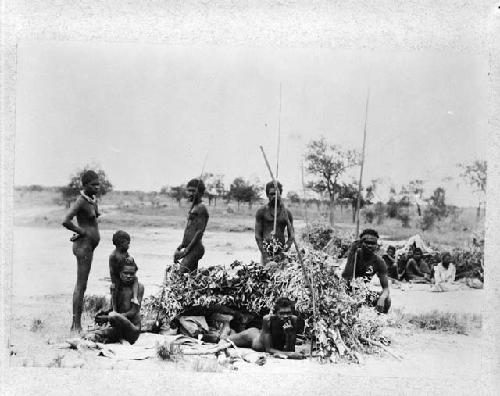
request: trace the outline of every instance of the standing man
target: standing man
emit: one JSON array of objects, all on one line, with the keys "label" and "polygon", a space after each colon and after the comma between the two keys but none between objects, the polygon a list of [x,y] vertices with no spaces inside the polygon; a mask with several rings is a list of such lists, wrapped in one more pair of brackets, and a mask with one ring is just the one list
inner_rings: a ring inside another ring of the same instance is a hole
[{"label": "standing man", "polygon": [[191,208],[188,214],[188,219],[182,242],[177,248],[174,254],[174,263],[180,263],[179,271],[182,273],[191,272],[198,269],[198,262],[203,257],[205,250],[202,243],[202,239],[209,217],[208,211],[202,202],[202,198],[205,191],[205,187],[204,182],[200,179],[191,179],[187,185],[187,195],[188,201],[192,203]]},{"label": "standing man", "polygon": [[378,246],[378,240],[379,236],[376,230],[370,229],[365,229],[360,236],[360,240],[353,242],[349,251],[346,265],[344,270],[342,276],[349,284],[353,277],[353,272],[355,272],[355,278],[363,278],[369,282],[375,273],[376,273],[380,281],[382,292],[377,301],[377,310],[382,313],[388,313],[391,303],[389,292],[387,269],[385,261],[380,257],[376,253]]},{"label": "standing man", "polygon": [[[272,259],[266,250],[265,244],[273,240],[278,242],[280,247],[274,255],[279,255],[284,251],[289,250],[294,241],[293,217],[291,212],[285,208],[281,199],[283,189],[281,183],[277,182],[279,192],[277,195],[273,180],[265,185],[266,195],[269,201],[267,205],[262,206],[256,213],[255,232],[255,238],[259,249],[261,253],[261,263],[264,264],[268,262]],[[275,200],[278,199],[276,226],[276,231],[273,235],[275,212]],[[287,230],[288,237],[285,241],[285,229]]]}]

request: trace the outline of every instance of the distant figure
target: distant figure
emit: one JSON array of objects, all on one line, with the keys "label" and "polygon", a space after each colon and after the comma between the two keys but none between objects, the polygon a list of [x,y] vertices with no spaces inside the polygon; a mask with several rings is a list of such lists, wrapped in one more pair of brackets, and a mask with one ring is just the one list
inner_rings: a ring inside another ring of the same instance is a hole
[{"label": "distant figure", "polygon": [[360,235],[360,240],[354,241],[350,248],[348,255],[347,262],[343,272],[342,276],[350,285],[353,275],[353,271],[355,274],[355,278],[363,278],[367,281],[371,280],[375,272],[380,280],[382,291],[377,301],[377,310],[382,313],[388,313],[391,305],[391,301],[389,293],[388,274],[387,266],[384,260],[376,254],[378,247],[378,240],[379,236],[376,230],[370,229],[365,229]]},{"label": "distant figure", "polygon": [[434,285],[432,285],[431,290],[437,292],[441,292],[453,290],[459,288],[459,285],[455,283],[456,269],[453,263],[451,263],[451,255],[448,251],[442,254],[441,262],[434,267]]},{"label": "distant figure", "polygon": [[303,354],[295,352],[295,345],[297,333],[303,330],[303,324],[299,318],[293,314],[293,302],[289,299],[285,297],[281,297],[276,300],[274,308],[274,315],[270,314],[263,317],[262,331],[255,327],[251,327],[241,332],[227,337],[238,347],[251,348],[256,351],[261,352],[267,352],[273,354],[284,355],[292,359],[302,359],[306,357]]},{"label": "distant figure", "polygon": [[[134,266],[138,271],[138,268],[133,258],[129,255],[128,251],[131,239],[129,234],[125,231],[119,230],[113,234],[112,241],[116,248],[111,254],[109,258],[109,267],[111,282],[110,288],[112,309],[116,309],[116,293],[118,292],[118,288],[120,284],[120,272],[124,265],[128,264]],[[138,305],[138,282],[137,277],[134,279],[133,290],[133,296],[131,302],[134,304]]]},{"label": "distant figure", "polygon": [[202,198],[205,191],[205,187],[204,182],[200,179],[191,179],[187,185],[187,189],[188,201],[192,203],[191,209],[188,214],[188,219],[182,242],[177,248],[174,254],[174,263],[180,263],[179,271],[182,273],[191,272],[198,269],[198,263],[205,253],[204,247],[202,243],[202,239],[209,217],[208,211],[202,202]]},{"label": "distant figure", "polygon": [[[91,170],[87,170],[82,174],[81,179],[83,189],[76,201],[72,206],[63,221],[62,226],[76,233],[70,239],[73,243],[73,253],[76,257],[77,261],[77,280],[73,295],[73,316],[71,330],[79,332],[82,330],[81,323],[81,318],[83,307],[83,301],[93,257],[93,252],[100,242],[100,237],[97,220],[99,213],[95,195],[98,193],[100,185],[97,173]],[[75,225],[72,220],[76,216],[78,225]]]},{"label": "distant figure", "polygon": [[386,264],[388,271],[388,276],[394,280],[398,280],[399,279],[398,268],[397,264],[395,260],[395,255],[396,251],[395,247],[391,245],[387,247],[387,251],[386,252],[382,257],[384,260]]},{"label": "distant figure", "polygon": [[[261,263],[264,264],[270,261],[274,257],[269,257],[269,253],[266,251],[265,244],[274,240],[278,242],[280,246],[273,254],[279,257],[283,251],[288,251],[293,243],[294,239],[293,217],[291,212],[285,208],[281,199],[283,188],[281,183],[277,182],[279,193],[278,198],[276,192],[274,182],[272,181],[265,185],[266,195],[269,201],[268,204],[261,207],[256,211],[255,232],[255,239],[258,247],[261,253]],[[275,211],[275,199],[278,199],[276,227],[276,233],[273,235]],[[285,228],[287,232],[288,237],[285,241]]]},{"label": "distant figure", "polygon": [[121,269],[116,296],[116,306],[114,310],[106,312],[101,312],[96,315],[95,322],[101,325],[108,323],[110,326],[104,329],[93,332],[96,341],[111,343],[117,342],[123,339],[132,344],[137,340],[140,334],[141,324],[140,309],[144,293],[144,286],[138,282],[138,304],[132,303],[133,293],[133,287],[136,277],[136,266],[127,264]]},{"label": "distant figure", "polygon": [[415,248],[413,251],[413,257],[409,259],[406,268],[406,273],[408,278],[410,282],[415,283],[431,283],[431,272],[427,264],[423,259],[423,251],[419,248]]}]

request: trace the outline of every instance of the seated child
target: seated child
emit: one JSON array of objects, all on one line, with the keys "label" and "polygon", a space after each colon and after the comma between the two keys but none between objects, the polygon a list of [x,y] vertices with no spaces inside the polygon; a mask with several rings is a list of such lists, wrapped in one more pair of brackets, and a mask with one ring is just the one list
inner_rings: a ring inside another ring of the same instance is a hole
[{"label": "seated child", "polygon": [[[109,258],[109,266],[111,281],[110,289],[112,310],[116,310],[117,305],[116,302],[116,296],[120,282],[120,272],[124,265],[130,265],[135,267],[137,272],[138,268],[133,258],[129,255],[128,251],[131,239],[129,234],[124,231],[120,230],[115,232],[112,239],[113,244],[116,248],[111,254]],[[138,296],[138,280],[135,276],[133,286],[133,295],[131,301],[134,305],[139,305]]]}]

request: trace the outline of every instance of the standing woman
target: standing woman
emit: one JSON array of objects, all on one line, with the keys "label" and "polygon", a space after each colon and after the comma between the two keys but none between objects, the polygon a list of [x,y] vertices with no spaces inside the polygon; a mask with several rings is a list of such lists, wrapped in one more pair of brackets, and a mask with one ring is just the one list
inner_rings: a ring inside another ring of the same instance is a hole
[{"label": "standing woman", "polygon": [[[81,318],[83,307],[83,301],[93,257],[93,253],[100,240],[100,236],[98,228],[97,219],[99,215],[95,196],[99,191],[99,178],[96,172],[88,170],[82,174],[81,179],[83,189],[75,202],[64,219],[62,226],[76,233],[70,239],[73,243],[73,253],[77,259],[77,280],[73,295],[73,315],[71,331],[82,331]],[[76,216],[78,225],[75,225],[72,220]]]}]

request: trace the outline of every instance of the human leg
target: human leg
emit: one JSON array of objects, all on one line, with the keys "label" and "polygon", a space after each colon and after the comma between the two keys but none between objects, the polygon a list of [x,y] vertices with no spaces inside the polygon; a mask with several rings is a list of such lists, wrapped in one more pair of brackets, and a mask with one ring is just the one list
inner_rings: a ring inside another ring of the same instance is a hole
[{"label": "human leg", "polygon": [[193,248],[181,261],[179,271],[182,273],[190,272],[194,271],[198,269],[198,264],[199,260],[203,257],[205,251],[204,246],[200,245]]},{"label": "human leg", "polygon": [[234,343],[237,347],[250,348],[255,349],[254,346],[258,348],[259,346],[260,330],[256,328],[252,327],[243,331],[239,333],[233,334],[227,338]]},{"label": "human leg", "polygon": [[[83,307],[84,294],[86,290],[88,278],[93,257],[93,248],[89,245],[80,245],[74,246],[73,251],[77,259],[77,279],[73,294],[73,317],[71,331],[81,331],[81,318]],[[77,244],[78,241],[74,243]]]},{"label": "human leg", "polygon": [[112,327],[116,329],[120,337],[124,339],[132,344],[138,339],[140,332],[140,327],[136,326],[126,317],[122,314],[114,312],[109,313],[109,322]]},{"label": "human leg", "polygon": [[134,277],[134,281],[132,289],[133,289],[133,295],[131,301],[133,304],[140,305],[138,299],[139,282],[137,277]]}]

